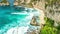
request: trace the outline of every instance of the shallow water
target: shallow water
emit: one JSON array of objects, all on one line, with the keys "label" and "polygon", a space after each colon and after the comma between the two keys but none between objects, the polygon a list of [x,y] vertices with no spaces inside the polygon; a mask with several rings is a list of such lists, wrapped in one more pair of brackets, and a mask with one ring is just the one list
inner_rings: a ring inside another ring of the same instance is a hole
[{"label": "shallow water", "polygon": [[17,27],[18,29],[18,34],[23,34],[28,31],[26,30],[31,27],[30,22],[31,21],[34,14],[38,13],[39,12],[34,12],[38,10],[34,10],[31,8],[19,7],[15,7],[11,6],[13,7],[9,6],[0,6],[0,34],[17,34]]}]

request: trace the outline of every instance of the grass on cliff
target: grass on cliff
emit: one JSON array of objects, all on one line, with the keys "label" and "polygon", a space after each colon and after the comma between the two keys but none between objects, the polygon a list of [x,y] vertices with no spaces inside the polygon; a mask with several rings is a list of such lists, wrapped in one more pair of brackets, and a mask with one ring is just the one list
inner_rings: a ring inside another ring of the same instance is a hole
[{"label": "grass on cliff", "polygon": [[58,27],[54,27],[54,20],[53,20],[49,18],[45,17],[45,21],[46,23],[43,27],[40,32],[40,34],[60,34],[59,31],[60,33],[60,24]]}]

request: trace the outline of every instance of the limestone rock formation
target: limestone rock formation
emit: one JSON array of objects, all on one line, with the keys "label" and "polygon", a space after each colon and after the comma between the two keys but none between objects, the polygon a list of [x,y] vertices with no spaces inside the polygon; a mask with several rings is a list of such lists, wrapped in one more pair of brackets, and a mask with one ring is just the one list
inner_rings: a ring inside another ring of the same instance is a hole
[{"label": "limestone rock formation", "polygon": [[[46,1],[46,6],[47,6],[45,10],[47,11],[45,13],[47,17],[52,19],[57,22],[60,22],[60,2],[59,4],[60,1],[56,0],[58,1],[52,2],[50,4],[47,2]],[[53,1],[55,0],[51,0]]]},{"label": "limestone rock formation", "polygon": [[6,0],[4,2],[4,0],[0,2],[0,6],[5,5],[9,5],[9,2]]},{"label": "limestone rock formation", "polygon": [[[40,24],[37,21],[38,18],[36,18],[36,16],[33,17],[30,23],[31,25],[38,26]],[[37,16],[37,17],[39,17]]]}]

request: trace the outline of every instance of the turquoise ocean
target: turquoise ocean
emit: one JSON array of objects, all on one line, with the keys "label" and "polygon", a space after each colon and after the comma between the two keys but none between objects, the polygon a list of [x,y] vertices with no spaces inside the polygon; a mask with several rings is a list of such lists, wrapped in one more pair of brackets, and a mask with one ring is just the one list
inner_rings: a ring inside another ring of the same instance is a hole
[{"label": "turquoise ocean", "polygon": [[[11,30],[12,31],[14,28],[20,28],[20,31],[21,33],[20,34],[24,34],[30,26],[30,28],[33,28],[31,27],[30,22],[31,22],[34,13],[35,14],[38,15],[38,11],[32,8],[26,8],[26,7],[17,7],[17,6],[14,7],[14,6],[0,6],[0,34],[14,34],[14,33],[11,33],[9,30]],[[23,32],[22,32],[22,29],[25,29],[25,30],[23,30]],[[12,30],[11,29],[12,29]],[[26,31],[25,30],[26,30]],[[16,33],[15,34],[16,34]]]}]

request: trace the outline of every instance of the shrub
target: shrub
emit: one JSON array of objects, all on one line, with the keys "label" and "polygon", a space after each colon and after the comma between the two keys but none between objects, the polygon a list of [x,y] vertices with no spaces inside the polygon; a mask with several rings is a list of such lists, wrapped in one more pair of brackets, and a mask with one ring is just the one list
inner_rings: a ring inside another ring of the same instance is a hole
[{"label": "shrub", "polygon": [[57,30],[58,31],[55,27],[54,29],[53,23],[54,25],[54,20],[53,20],[49,18],[45,17],[45,22],[46,22],[45,26],[41,29],[40,34],[57,34]]}]

